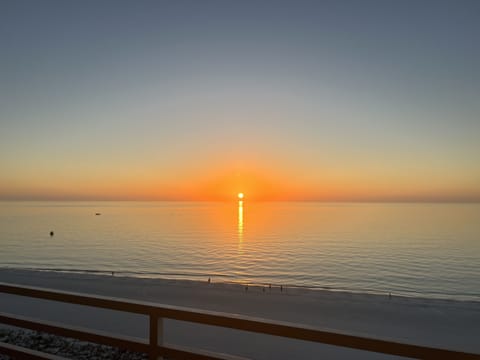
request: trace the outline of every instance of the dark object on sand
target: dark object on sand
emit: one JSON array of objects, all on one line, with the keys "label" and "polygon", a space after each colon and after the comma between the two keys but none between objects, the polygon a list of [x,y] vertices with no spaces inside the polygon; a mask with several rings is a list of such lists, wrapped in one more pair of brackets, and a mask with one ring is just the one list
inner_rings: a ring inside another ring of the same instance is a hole
[{"label": "dark object on sand", "polygon": [[208,281],[208,283],[211,283],[211,278],[209,276]]},{"label": "dark object on sand", "polygon": [[52,231],[50,231],[50,236],[54,236],[54,232]]},{"label": "dark object on sand", "polygon": [[102,214],[98,212],[94,214],[96,215],[97,216],[101,215]]}]

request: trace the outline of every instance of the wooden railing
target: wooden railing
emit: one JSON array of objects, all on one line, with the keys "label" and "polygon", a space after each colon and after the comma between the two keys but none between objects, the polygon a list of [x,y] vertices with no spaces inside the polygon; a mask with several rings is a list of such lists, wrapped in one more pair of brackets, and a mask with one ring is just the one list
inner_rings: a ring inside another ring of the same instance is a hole
[{"label": "wooden railing", "polygon": [[[0,282],[0,293],[4,293],[35,298],[145,315],[149,317],[149,339],[130,337],[61,324],[4,313],[0,313],[0,323],[64,336],[149,354],[149,359],[167,358],[172,359],[244,359],[240,357],[166,344],[163,340],[164,328],[163,319],[170,319],[234,329],[326,344],[392,355],[426,359],[480,359],[480,354],[476,354],[415,345],[328,331],[315,327],[263,319],[188,308],[93,295],[89,295],[25,286],[14,285]],[[23,359],[61,359],[60,357],[39,352],[0,342],[0,353],[15,355]]]}]

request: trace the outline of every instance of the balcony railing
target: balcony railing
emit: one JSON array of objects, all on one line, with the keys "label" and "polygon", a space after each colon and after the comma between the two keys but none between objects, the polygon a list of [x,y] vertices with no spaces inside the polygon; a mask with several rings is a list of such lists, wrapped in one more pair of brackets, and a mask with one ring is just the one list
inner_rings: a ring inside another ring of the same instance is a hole
[{"label": "balcony railing", "polygon": [[[476,354],[409,344],[386,340],[352,335],[338,332],[326,331],[316,327],[244,316],[180,307],[94,295],[90,295],[26,286],[20,286],[0,282],[0,293],[4,293],[41,299],[145,315],[149,317],[149,339],[145,339],[126,336],[88,329],[10,314],[0,313],[0,323],[44,332],[148,354],[149,359],[165,358],[170,359],[245,359],[237,356],[171,345],[164,342],[164,319],[169,319],[265,334],[288,338],[392,355],[425,359],[480,359],[480,354]],[[61,359],[60,357],[0,342],[0,353],[15,356],[24,359]]]}]

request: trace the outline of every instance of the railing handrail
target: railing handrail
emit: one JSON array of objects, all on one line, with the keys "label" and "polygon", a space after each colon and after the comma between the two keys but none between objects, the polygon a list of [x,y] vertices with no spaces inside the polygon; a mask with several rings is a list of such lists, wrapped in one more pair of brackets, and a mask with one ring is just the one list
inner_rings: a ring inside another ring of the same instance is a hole
[{"label": "railing handrail", "polygon": [[[333,331],[311,326],[281,321],[276,321],[254,317],[168,305],[142,301],[87,294],[5,283],[0,281],[0,293],[5,293],[61,302],[146,315],[150,316],[150,344],[156,351],[163,346],[156,343],[158,329],[156,329],[158,319],[165,318],[228,328],[289,338],[345,347],[355,349],[416,358],[435,358],[480,359],[480,354],[476,354],[417,345],[401,343],[394,340],[381,339],[349,334],[337,331]],[[156,333],[152,341],[152,332]]]}]

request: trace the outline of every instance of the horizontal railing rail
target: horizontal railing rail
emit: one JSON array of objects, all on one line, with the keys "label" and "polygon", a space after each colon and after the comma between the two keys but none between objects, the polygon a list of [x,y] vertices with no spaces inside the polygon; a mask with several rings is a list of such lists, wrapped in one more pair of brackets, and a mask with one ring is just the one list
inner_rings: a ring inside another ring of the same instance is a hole
[{"label": "horizontal railing rail", "polygon": [[[163,340],[164,327],[162,319],[169,319],[265,334],[344,347],[354,349],[414,358],[438,359],[442,358],[461,359],[480,359],[480,354],[470,353],[403,343],[382,339],[372,338],[325,330],[320,328],[284,322],[196,309],[95,295],[91,295],[26,286],[14,285],[0,282],[0,293],[4,293],[42,299],[145,315],[149,317],[149,339],[147,340],[123,336],[60,324],[8,314],[0,313],[0,323],[65,336],[140,352],[148,353],[150,359],[156,359],[161,356],[176,359],[243,359],[235,356],[165,344]],[[0,345],[0,352],[6,350]]]},{"label": "horizontal railing rail", "polygon": [[29,349],[11,344],[0,342],[0,354],[2,354],[21,359],[26,360],[68,360],[66,358],[34,350]]}]

